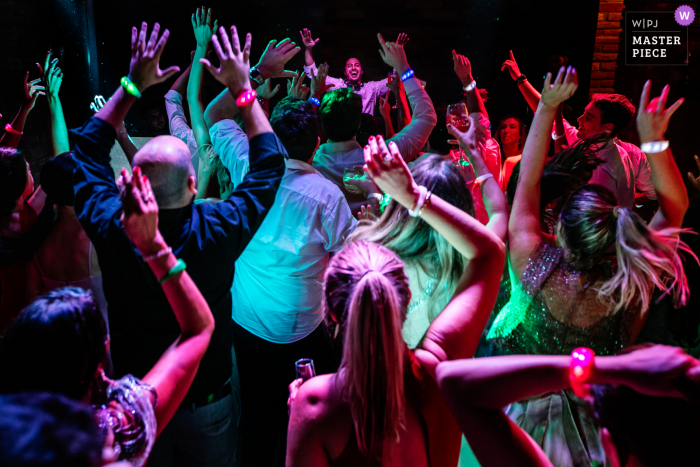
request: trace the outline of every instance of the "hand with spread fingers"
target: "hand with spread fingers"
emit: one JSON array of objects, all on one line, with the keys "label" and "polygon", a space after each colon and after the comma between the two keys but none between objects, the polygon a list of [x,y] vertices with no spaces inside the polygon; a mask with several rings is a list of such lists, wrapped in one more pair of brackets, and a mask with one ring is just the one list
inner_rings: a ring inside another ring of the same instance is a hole
[{"label": "hand with spread fingers", "polygon": [[265,80],[264,84],[258,87],[257,92],[258,96],[262,99],[268,100],[275,96],[278,92],[280,88],[280,84],[276,85],[274,89],[271,88],[271,79],[269,78]]},{"label": "hand with spread fingers", "polygon": [[382,135],[369,138],[368,144],[364,149],[365,169],[379,188],[405,207],[411,209],[415,206],[419,191],[418,186],[393,140],[387,146]]},{"label": "hand with spread fingers", "polygon": [[197,8],[196,12],[192,14],[191,19],[193,29],[197,45],[197,47],[203,47],[205,50],[208,46],[214,33],[218,30],[218,20],[214,21],[212,26],[212,21],[211,8],[205,10],[203,6],[202,8]]},{"label": "hand with spread fingers", "polygon": [[300,33],[302,40],[303,45],[308,49],[312,49],[318,42],[321,39],[313,39],[310,30],[306,28],[304,28]]},{"label": "hand with spread fingers", "polygon": [[326,79],[328,75],[328,71],[329,67],[327,63],[325,63],[318,67],[318,72],[314,77],[312,74],[310,87],[312,96],[317,98],[320,100],[324,94],[328,91],[328,89],[334,86],[334,84],[327,84]]},{"label": "hand with spread fingers", "polygon": [[373,209],[371,205],[367,204],[366,206],[364,205],[361,206],[361,211],[357,213],[357,219],[360,220],[368,220],[373,221],[378,219],[378,218],[375,214]]},{"label": "hand with spread fingers", "polygon": [[578,87],[576,70],[570,66],[566,68],[562,66],[553,84],[550,84],[552,79],[551,73],[547,73],[541,97],[541,103],[555,110],[557,109],[560,103],[565,101],[571,97]]},{"label": "hand with spread fingers", "polygon": [[201,62],[217,80],[228,87],[233,96],[238,96],[243,92],[251,89],[249,74],[250,66],[249,60],[252,37],[249,32],[246,36],[246,40],[243,48],[241,50],[239,37],[236,27],[232,25],[230,41],[223,26],[219,28],[219,36],[215,35],[212,38],[213,47],[219,58],[220,62],[220,68],[214,68],[207,59],[200,59]]},{"label": "hand with spread fingers", "polygon": [[273,78],[292,77],[298,76],[297,72],[289,71],[284,69],[285,64],[302,49],[287,38],[279,42],[272,40],[268,44],[259,61],[255,66],[260,73],[263,79]]},{"label": "hand with spread fingers", "polygon": [[37,99],[40,95],[45,95],[45,87],[40,85],[42,79],[40,78],[33,80],[28,82],[29,72],[26,72],[23,82],[23,99],[22,108],[26,111],[33,109]]},{"label": "hand with spread fingers", "polygon": [[407,34],[405,33],[400,33],[397,38],[396,43],[396,44],[400,46],[404,46],[409,40],[409,38]]},{"label": "hand with spread fingers", "polygon": [[58,58],[51,60],[52,52],[48,51],[43,66],[38,63],[36,64],[43,77],[43,83],[48,97],[57,96],[62,82],[63,75],[61,69],[57,66]]},{"label": "hand with spread fingers", "polygon": [[122,167],[121,175],[117,181],[123,209],[121,220],[125,232],[136,248],[143,252],[150,251],[150,247],[160,235],[158,228],[158,205],[147,177],[143,175],[141,170],[138,166],[133,169],[133,176]]},{"label": "hand with spread fingers", "polygon": [[143,22],[140,31],[135,27],[132,28],[132,33],[131,46],[132,52],[130,66],[129,78],[140,92],[142,92],[152,85],[165,81],[179,71],[179,67],[175,66],[170,67],[164,70],[160,69],[159,62],[162,52],[169,36],[169,32],[167,28],[159,38],[160,25],[156,22],[147,43],[146,39],[148,27],[147,23]]},{"label": "hand with spread fingers", "polygon": [[303,82],[306,76],[305,72],[302,72],[299,78],[293,77],[292,80],[287,80],[287,88],[288,96],[303,99],[305,100],[308,97],[310,90]]},{"label": "hand with spread fingers", "polygon": [[636,123],[641,143],[655,142],[664,140],[666,131],[671,117],[684,101],[684,97],[679,99],[667,109],[665,108],[670,88],[669,84],[664,87],[660,96],[649,101],[649,95],[652,81],[648,80],[644,85],[640,100],[640,104],[637,115]]}]

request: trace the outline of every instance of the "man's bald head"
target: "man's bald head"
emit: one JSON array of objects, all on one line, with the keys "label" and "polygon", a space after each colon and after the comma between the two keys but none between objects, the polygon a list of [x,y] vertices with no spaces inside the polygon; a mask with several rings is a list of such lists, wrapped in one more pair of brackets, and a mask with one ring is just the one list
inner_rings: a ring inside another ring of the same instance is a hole
[{"label": "man's bald head", "polygon": [[184,142],[172,136],[158,136],[149,141],[136,153],[132,162],[132,166],[139,166],[150,182],[156,199],[160,208],[163,209],[183,207],[191,202],[194,187],[191,185],[190,178],[195,176],[190,153]]}]

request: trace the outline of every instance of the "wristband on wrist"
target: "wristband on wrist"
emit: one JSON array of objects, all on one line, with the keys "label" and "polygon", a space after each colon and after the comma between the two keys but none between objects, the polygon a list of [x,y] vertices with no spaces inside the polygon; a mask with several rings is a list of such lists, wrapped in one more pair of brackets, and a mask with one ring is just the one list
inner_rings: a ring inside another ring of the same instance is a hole
[{"label": "wristband on wrist", "polygon": [[121,78],[121,85],[125,90],[127,92],[133,96],[137,98],[141,98],[141,93],[136,86],[130,79],[129,77],[125,76]]},{"label": "wristband on wrist", "polygon": [[528,80],[524,74],[522,74],[514,81],[516,81],[516,85],[519,86]]},{"label": "wristband on wrist", "polygon": [[309,103],[310,101],[313,105],[317,106],[320,106],[321,103],[319,99],[313,96],[308,99]]},{"label": "wristband on wrist", "polygon": [[409,79],[414,76],[415,73],[414,70],[410,69],[403,74],[402,74],[400,79],[403,82]]},{"label": "wristband on wrist", "polygon": [[642,144],[640,148],[644,153],[659,153],[665,151],[669,146],[669,141],[656,141],[654,142],[650,142]]},{"label": "wristband on wrist", "polygon": [[384,197],[384,195],[379,193],[370,193],[367,195],[367,199],[373,198],[377,199],[380,203],[383,201]]},{"label": "wristband on wrist", "polygon": [[493,174],[489,173],[484,175],[483,175],[476,178],[475,183],[477,187],[484,183],[487,179],[492,178],[494,178]]},{"label": "wristband on wrist", "polygon": [[154,254],[147,256],[143,257],[144,261],[148,263],[149,262],[162,257],[168,255],[173,252],[171,247],[168,247],[161,250]]},{"label": "wristband on wrist", "polygon": [[463,87],[464,91],[469,92],[475,89],[476,87],[476,81],[474,80],[471,81],[473,82]]},{"label": "wristband on wrist", "polygon": [[571,357],[569,372],[569,379],[573,390],[577,397],[584,398],[590,394],[590,385],[585,384],[590,377],[594,364],[594,351],[588,348],[581,347],[573,350]]},{"label": "wristband on wrist", "polygon": [[246,91],[242,92],[236,100],[236,106],[239,107],[244,106],[252,102],[254,102],[257,95],[256,91],[251,89]]},{"label": "wristband on wrist", "polygon": [[418,217],[420,210],[423,208],[428,192],[427,188],[424,186],[419,186],[419,197],[416,204],[413,209],[408,210],[410,217]]},{"label": "wristband on wrist", "polygon": [[551,137],[552,135],[552,139],[556,141],[566,136],[566,133],[565,133],[561,135],[556,135],[556,131],[553,131]]},{"label": "wristband on wrist", "polygon": [[424,209],[429,206],[432,194],[432,192],[428,190],[425,201],[423,205],[418,212],[418,216],[421,216]]},{"label": "wristband on wrist", "polygon": [[392,198],[390,194],[386,193],[385,193],[382,200],[380,201],[380,205],[379,207],[380,213],[383,213],[390,202]]},{"label": "wristband on wrist", "polygon": [[167,274],[158,280],[159,284],[163,284],[174,277],[179,273],[183,272],[186,268],[186,264],[182,259],[178,259],[176,264],[170,269]]},{"label": "wristband on wrist", "polygon": [[5,129],[7,132],[18,135],[23,135],[23,132],[16,130],[12,127],[11,123],[7,123],[9,124],[6,124]]}]

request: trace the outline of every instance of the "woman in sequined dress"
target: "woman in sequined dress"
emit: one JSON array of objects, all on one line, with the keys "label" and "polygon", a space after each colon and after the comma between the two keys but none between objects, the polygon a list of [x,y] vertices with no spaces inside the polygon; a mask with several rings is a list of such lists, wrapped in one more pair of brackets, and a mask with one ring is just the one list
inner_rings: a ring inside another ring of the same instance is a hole
[{"label": "woman in sequined dress", "polygon": [[[466,267],[466,260],[444,237],[419,217],[411,217],[406,209],[392,200],[378,221],[362,221],[348,241],[368,240],[385,246],[398,255],[405,263],[405,272],[409,280],[411,295],[407,316],[401,333],[410,349],[416,348],[432,322],[445,307],[453,294],[457,283]],[[474,216],[474,204],[469,188],[465,183],[458,169],[449,161],[435,154],[427,154],[417,160],[411,171],[417,183],[451,204]],[[504,241],[506,237],[508,214],[505,198],[496,180],[491,178],[483,181],[481,187],[490,220],[486,227]],[[450,128],[451,133],[460,139],[460,145],[471,162],[476,176],[490,173],[479,149],[477,123],[470,119],[470,129],[465,133],[458,133],[456,129]]]},{"label": "woman in sequined dress", "polygon": [[[654,186],[658,194],[659,209],[648,226],[632,211],[618,206],[614,194],[602,187],[587,184],[575,191],[564,204],[557,227],[558,246],[543,242],[540,221],[540,179],[545,162],[554,115],[559,104],[570,97],[577,88],[576,71],[563,69],[550,89],[551,75],[546,78],[543,93],[522,158],[520,174],[509,225],[509,257],[513,287],[511,299],[495,321],[488,336],[510,354],[567,354],[577,347],[590,347],[598,355],[608,355],[633,343],[644,321],[654,287],[674,295],[679,303],[684,302],[688,289],[678,249],[687,249],[677,236],[688,204],[687,193],[670,151],[648,154]],[[555,466],[601,466],[605,459],[594,425],[583,408],[582,401],[567,391],[536,397],[510,405],[508,415],[541,446]],[[642,142],[663,141],[669,118],[682,101],[663,111],[669,87],[647,110],[650,83],[646,83],[636,124]]]}]

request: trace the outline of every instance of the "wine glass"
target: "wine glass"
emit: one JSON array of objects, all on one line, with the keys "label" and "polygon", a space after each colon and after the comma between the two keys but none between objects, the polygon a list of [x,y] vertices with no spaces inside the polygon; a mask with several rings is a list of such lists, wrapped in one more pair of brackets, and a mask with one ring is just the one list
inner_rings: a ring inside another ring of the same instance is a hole
[{"label": "wine glass", "polygon": [[295,362],[296,374],[297,379],[301,378],[303,383],[316,375],[313,359],[304,358]]},{"label": "wine glass", "polygon": [[[447,123],[452,125],[461,132],[466,132],[469,126],[469,122],[467,109],[465,103],[454,104],[448,105],[446,115]],[[455,139],[449,139],[447,143],[456,145],[460,143]]]}]

